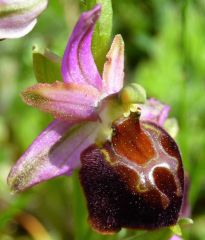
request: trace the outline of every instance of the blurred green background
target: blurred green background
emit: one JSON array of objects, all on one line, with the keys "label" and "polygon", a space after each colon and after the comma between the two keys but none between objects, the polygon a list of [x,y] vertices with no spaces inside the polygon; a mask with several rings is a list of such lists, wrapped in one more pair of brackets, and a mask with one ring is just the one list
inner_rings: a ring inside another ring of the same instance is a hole
[{"label": "blurred green background", "polygon": [[[77,173],[70,177],[62,177],[43,183],[24,193],[16,195],[11,195],[7,186],[6,179],[10,168],[32,141],[51,120],[50,116],[25,105],[21,100],[19,94],[23,89],[36,83],[35,77],[32,68],[32,47],[35,43],[43,47],[47,47],[60,56],[62,56],[69,35],[80,13],[80,0],[57,0],[49,2],[49,8],[38,18],[38,23],[32,32],[23,38],[19,39],[0,41],[0,240],[49,240],[80,240],[89,239],[93,240],[136,239],[167,239],[163,231],[148,234],[143,232],[122,230],[119,234],[112,236],[102,236],[92,232],[87,222],[87,212],[84,199],[79,185]],[[177,118],[180,128],[177,140],[181,150],[185,168],[189,175],[191,184],[189,194],[194,224],[183,229],[184,239],[199,240],[205,240],[205,90],[205,0],[113,0],[113,19],[114,23],[113,34],[121,33],[125,41],[126,59],[126,81],[139,83],[147,90],[148,96],[154,97],[170,105],[172,109],[171,116]]]}]

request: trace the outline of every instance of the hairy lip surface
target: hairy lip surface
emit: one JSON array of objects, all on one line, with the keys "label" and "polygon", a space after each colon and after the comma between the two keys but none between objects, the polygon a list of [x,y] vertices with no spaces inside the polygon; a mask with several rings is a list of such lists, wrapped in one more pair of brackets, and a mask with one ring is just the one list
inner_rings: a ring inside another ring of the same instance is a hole
[{"label": "hairy lip surface", "polygon": [[[173,139],[161,128],[152,123],[146,122],[141,122],[134,116],[130,115],[130,117],[121,119],[113,124],[114,132],[111,142],[107,141],[101,149],[95,145],[90,146],[81,155],[81,160],[82,166],[80,172],[80,178],[86,196],[89,213],[89,220],[94,230],[106,234],[117,232],[123,227],[139,229],[154,229],[167,226],[174,225],[177,221],[182,203],[184,182],[182,163],[179,151],[177,146]],[[144,160],[140,162],[140,155]],[[141,139],[140,134],[144,136]],[[150,152],[150,145],[152,148]]]}]

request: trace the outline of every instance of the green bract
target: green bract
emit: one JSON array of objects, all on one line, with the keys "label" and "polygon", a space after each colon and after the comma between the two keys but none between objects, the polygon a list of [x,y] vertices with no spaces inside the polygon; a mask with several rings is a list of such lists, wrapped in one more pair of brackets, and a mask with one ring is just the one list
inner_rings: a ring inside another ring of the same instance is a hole
[{"label": "green bract", "polygon": [[61,71],[61,58],[55,54],[50,51],[46,49],[41,49],[37,47],[39,46],[34,46],[33,49],[33,67],[36,78],[38,82],[45,83],[51,83],[57,80],[62,80]]}]

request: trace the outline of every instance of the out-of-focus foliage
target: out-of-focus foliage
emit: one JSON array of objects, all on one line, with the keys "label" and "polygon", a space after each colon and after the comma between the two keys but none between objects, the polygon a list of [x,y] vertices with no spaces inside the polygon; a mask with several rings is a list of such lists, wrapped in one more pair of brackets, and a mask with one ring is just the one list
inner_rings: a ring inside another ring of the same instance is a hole
[{"label": "out-of-focus foliage", "polygon": [[[49,2],[49,7],[40,18],[33,32],[21,39],[1,41],[0,46],[0,194],[0,240],[45,240],[49,239],[56,240],[81,240],[88,239],[107,240],[156,239],[167,239],[170,232],[166,230],[149,233],[142,231],[127,231],[123,229],[119,234],[111,236],[102,236],[92,231],[87,222],[87,213],[84,197],[78,179],[77,173],[70,177],[63,177],[41,184],[26,192],[14,196],[10,194],[6,182],[6,178],[11,166],[39,133],[52,120],[49,116],[25,105],[21,100],[19,94],[23,89],[37,82],[32,67],[32,46],[37,44],[39,47],[52,49],[57,55],[62,56],[69,35],[80,13],[80,0],[57,0]],[[113,18],[114,24],[113,35],[120,32],[125,40],[126,54],[126,81],[140,83],[147,91],[148,96],[157,98],[171,106],[171,116],[177,118],[179,122],[179,132],[177,140],[181,149],[185,168],[190,177],[190,190],[189,194],[192,210],[193,225],[183,229],[184,239],[201,240],[205,239],[205,153],[205,12],[205,5],[204,0],[175,1],[171,0],[121,0],[113,1]]]}]

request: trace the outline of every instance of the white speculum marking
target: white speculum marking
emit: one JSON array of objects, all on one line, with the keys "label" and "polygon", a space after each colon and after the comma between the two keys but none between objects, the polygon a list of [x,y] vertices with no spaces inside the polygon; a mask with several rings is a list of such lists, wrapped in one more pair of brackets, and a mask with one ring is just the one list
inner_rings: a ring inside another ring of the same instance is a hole
[{"label": "white speculum marking", "polygon": [[[147,135],[152,142],[152,145],[154,149],[155,155],[154,157],[149,160],[144,164],[141,165],[129,160],[124,157],[122,158],[118,158],[120,159],[119,163],[115,162],[114,165],[118,164],[122,164],[136,172],[136,173],[138,177],[138,181],[136,187],[137,191],[144,192],[145,192],[151,189],[154,189],[158,191],[160,195],[163,208],[165,209],[169,206],[170,202],[170,201],[166,194],[163,193],[157,186],[155,182],[153,174],[154,174],[154,170],[157,168],[165,168],[169,170],[173,177],[176,185],[176,189],[175,193],[177,196],[181,196],[182,192],[180,181],[177,175],[178,165],[178,160],[174,157],[170,156],[164,149],[162,145],[160,143],[160,135],[157,130],[151,128],[151,133],[145,130],[146,135]],[[152,140],[156,138],[156,141]]]}]

